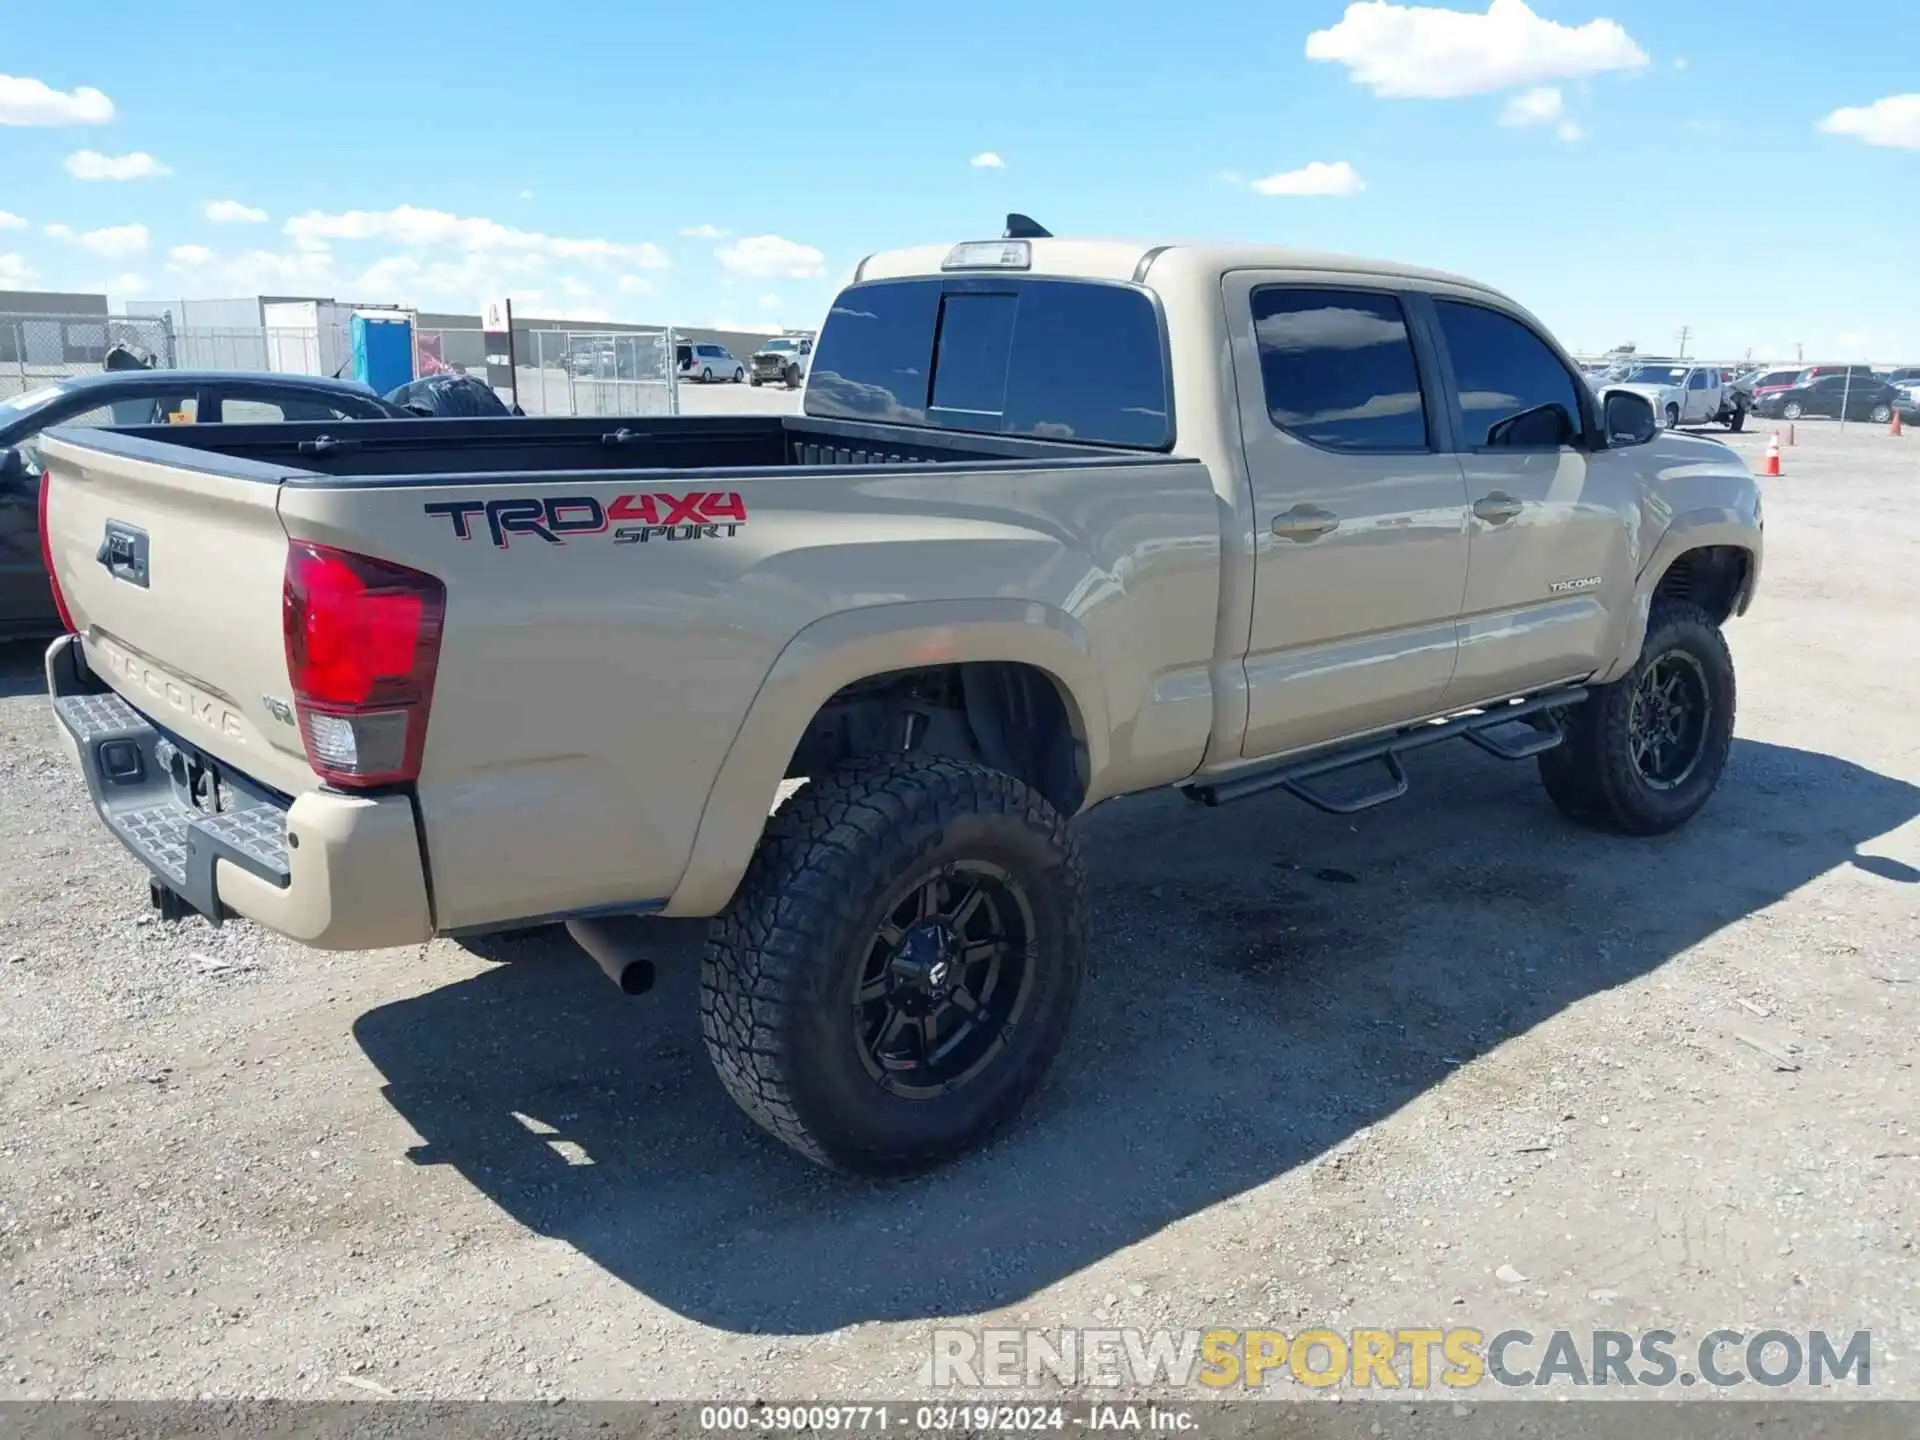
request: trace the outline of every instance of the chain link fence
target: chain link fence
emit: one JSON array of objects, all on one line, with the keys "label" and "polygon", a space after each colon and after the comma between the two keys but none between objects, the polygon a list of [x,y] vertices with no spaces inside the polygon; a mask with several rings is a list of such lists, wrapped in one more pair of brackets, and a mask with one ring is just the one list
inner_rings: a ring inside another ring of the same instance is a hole
[{"label": "chain link fence", "polygon": [[90,315],[0,314],[0,397],[22,393],[71,376],[99,372],[110,348],[122,344],[141,353],[160,369],[180,367],[175,334],[167,319]]},{"label": "chain link fence", "polygon": [[[69,316],[0,313],[0,398],[38,388],[57,379],[100,371],[109,348],[120,343],[136,350],[156,368],[331,375],[342,368],[341,357],[350,353],[343,333],[288,327],[175,327],[169,317]],[[520,405],[528,415],[640,415],[680,413],[673,330],[538,329],[518,331],[515,377]],[[454,371],[488,379],[485,338],[479,328],[415,328],[414,367],[416,377]],[[508,386],[498,385],[503,400],[512,398]]]},{"label": "chain link fence", "polygon": [[518,399],[528,414],[604,415],[608,416],[680,413],[674,331],[534,329],[516,335]]}]

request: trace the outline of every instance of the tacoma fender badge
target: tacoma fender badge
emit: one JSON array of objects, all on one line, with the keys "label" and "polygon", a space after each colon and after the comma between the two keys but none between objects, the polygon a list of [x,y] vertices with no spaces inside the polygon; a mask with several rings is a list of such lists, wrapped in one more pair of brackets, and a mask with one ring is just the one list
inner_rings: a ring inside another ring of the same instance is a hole
[{"label": "tacoma fender badge", "polygon": [[1552,582],[1549,588],[1552,593],[1561,594],[1587,590],[1599,587],[1602,583],[1602,576],[1591,576]]}]

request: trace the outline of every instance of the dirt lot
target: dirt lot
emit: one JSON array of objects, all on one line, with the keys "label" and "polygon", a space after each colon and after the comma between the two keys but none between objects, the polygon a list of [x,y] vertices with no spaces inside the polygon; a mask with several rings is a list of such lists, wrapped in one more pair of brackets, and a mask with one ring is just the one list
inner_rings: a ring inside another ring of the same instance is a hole
[{"label": "dirt lot", "polygon": [[1742,685],[1738,739],[1722,792],[1689,830],[1658,842],[1612,842],[1563,824],[1527,769],[1452,746],[1415,756],[1410,800],[1343,821],[1275,796],[1208,813],[1169,793],[1110,805],[1082,822],[1096,883],[1097,968],[1068,1056],[1021,1128],[993,1149],[928,1180],[882,1188],[824,1177],[768,1143],[729,1105],[700,1051],[693,996],[698,927],[664,928],[661,989],[629,1001],[565,943],[311,955],[249,928],[149,923],[142,875],[96,824],[52,736],[32,653],[9,653],[0,673],[0,1394],[38,1396],[879,1397],[915,1391],[933,1326],[961,1316],[1039,1325],[1615,1327],[1872,1329],[1874,1394],[1920,1395],[1920,1079],[1913,1068],[1920,1009],[1920,439],[1806,422],[1766,500],[1770,551],[1757,609],[1730,629]]}]

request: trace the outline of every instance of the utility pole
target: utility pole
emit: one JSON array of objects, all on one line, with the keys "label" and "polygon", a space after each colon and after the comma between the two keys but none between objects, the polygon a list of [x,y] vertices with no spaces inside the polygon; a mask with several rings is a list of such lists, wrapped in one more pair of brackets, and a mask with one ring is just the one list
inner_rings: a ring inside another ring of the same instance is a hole
[{"label": "utility pole", "polygon": [[1684,360],[1686,356],[1687,346],[1691,333],[1691,327],[1683,325],[1678,332],[1678,358]]},{"label": "utility pole", "polygon": [[1803,342],[1796,342],[1796,364],[1804,364],[1804,353]]}]

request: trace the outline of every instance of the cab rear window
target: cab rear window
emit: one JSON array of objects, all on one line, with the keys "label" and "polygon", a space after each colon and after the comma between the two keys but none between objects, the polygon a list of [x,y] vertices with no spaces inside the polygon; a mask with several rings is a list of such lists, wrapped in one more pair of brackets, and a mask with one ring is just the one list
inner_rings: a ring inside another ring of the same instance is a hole
[{"label": "cab rear window", "polygon": [[818,339],[806,400],[806,413],[817,417],[872,421],[1150,449],[1169,449],[1175,432],[1160,312],[1146,292],[1129,286],[1081,281],[971,276],[871,282],[850,287],[837,298]]}]

